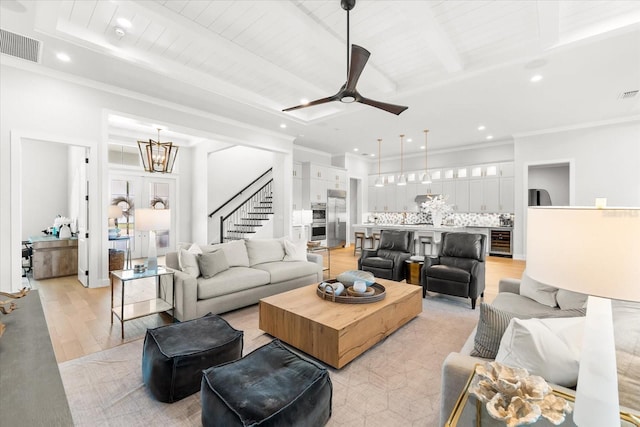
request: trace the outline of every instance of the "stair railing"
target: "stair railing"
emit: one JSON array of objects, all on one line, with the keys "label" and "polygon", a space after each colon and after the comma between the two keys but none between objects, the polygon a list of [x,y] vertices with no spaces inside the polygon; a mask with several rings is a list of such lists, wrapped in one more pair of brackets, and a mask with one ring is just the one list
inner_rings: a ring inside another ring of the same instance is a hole
[{"label": "stair railing", "polygon": [[247,185],[216,209],[208,215],[210,219],[213,215],[219,211],[239,196],[253,185],[272,171],[272,167],[267,170],[249,184]]},{"label": "stair railing", "polygon": [[[252,194],[243,202],[226,216],[220,216],[220,244],[227,240],[235,240],[243,238],[245,234],[256,232],[254,228],[262,225],[262,221],[267,220],[272,212],[271,196],[273,179],[271,179]],[[268,209],[268,212],[263,212]]]}]

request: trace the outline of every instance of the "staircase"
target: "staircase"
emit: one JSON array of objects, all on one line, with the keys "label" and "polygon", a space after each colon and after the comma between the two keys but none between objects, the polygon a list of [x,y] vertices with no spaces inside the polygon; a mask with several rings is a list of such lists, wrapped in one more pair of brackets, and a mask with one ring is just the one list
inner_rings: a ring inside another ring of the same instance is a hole
[{"label": "staircase", "polygon": [[270,220],[273,214],[272,193],[272,187],[273,179],[271,179],[243,202],[229,214],[220,218],[220,232],[221,242],[251,238],[254,233],[268,221]]}]

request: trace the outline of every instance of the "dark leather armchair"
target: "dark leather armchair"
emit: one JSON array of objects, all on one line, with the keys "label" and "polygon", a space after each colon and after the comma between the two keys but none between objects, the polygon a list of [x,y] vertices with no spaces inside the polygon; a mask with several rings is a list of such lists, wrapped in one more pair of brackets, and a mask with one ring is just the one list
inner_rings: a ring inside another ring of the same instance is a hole
[{"label": "dark leather armchair", "polygon": [[486,236],[482,234],[462,233],[454,233],[446,232],[442,234],[440,249],[437,257],[425,257],[425,262],[422,271],[421,283],[423,288],[423,299],[426,295],[426,290],[455,296],[471,298],[472,309],[474,310],[478,296],[483,296],[485,285],[485,264]]},{"label": "dark leather armchair", "polygon": [[401,281],[405,279],[405,261],[410,258],[413,253],[414,239],[414,235],[413,231],[399,230],[382,230],[378,247],[374,250],[362,250],[361,256],[358,262],[358,269],[370,272],[376,277],[397,281]]}]

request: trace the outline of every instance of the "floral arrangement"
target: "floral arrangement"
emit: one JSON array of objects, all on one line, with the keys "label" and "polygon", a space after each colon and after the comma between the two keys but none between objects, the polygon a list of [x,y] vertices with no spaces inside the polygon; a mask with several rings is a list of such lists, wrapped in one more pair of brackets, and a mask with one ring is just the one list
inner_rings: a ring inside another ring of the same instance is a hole
[{"label": "floral arrangement", "polygon": [[423,212],[427,213],[444,215],[452,210],[452,206],[446,203],[448,196],[438,195],[436,196],[428,196],[428,200],[421,204]]}]

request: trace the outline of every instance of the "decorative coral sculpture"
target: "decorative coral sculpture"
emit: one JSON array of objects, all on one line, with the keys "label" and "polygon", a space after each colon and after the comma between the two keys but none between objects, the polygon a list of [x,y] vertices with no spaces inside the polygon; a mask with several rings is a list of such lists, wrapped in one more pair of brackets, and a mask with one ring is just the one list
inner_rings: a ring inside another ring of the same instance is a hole
[{"label": "decorative coral sculpture", "polygon": [[531,424],[535,422],[542,416],[554,425],[558,425],[564,422],[566,414],[571,413],[572,408],[565,399],[553,394],[551,388],[541,376],[530,375],[526,369],[510,367],[496,362],[489,362],[476,366],[476,375],[470,387],[470,392],[486,405],[488,414],[495,419],[504,421],[508,427],[513,427]]}]

